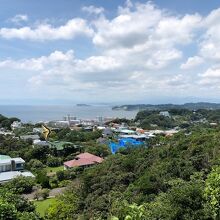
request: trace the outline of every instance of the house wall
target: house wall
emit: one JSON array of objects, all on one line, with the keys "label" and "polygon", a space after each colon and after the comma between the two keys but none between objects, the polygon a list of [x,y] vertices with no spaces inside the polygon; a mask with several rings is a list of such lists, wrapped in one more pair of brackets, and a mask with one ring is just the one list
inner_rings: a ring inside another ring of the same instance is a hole
[{"label": "house wall", "polygon": [[3,164],[5,165],[0,165],[0,172],[12,171],[11,170],[11,164],[5,164],[7,165]]},{"label": "house wall", "polygon": [[[3,172],[12,171],[12,165],[10,164],[0,164],[0,172]],[[15,171],[19,171],[24,169],[24,163],[16,163],[15,166]]]}]

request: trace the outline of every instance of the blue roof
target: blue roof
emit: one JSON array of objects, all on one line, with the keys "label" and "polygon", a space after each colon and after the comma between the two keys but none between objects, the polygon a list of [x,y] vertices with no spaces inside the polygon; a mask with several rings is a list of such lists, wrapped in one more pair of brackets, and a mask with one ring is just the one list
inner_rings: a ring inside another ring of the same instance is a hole
[{"label": "blue roof", "polygon": [[134,147],[142,145],[143,143],[142,141],[138,141],[134,139],[130,138],[121,138],[123,139],[119,139],[119,143],[111,142],[109,145],[109,146],[111,150],[112,154],[114,154],[121,148],[125,148],[129,146]]}]

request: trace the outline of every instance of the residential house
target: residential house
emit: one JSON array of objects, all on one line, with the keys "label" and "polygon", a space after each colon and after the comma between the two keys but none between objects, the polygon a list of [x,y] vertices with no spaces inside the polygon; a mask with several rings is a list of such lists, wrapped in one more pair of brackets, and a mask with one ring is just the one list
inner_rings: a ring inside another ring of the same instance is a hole
[{"label": "residential house", "polygon": [[34,177],[34,176],[31,172],[25,171],[24,172],[24,167],[25,161],[21,158],[12,158],[6,155],[0,155],[0,184],[7,182],[18,176],[27,176]]},{"label": "residential house", "polygon": [[64,169],[69,169],[75,167],[86,167],[101,163],[104,159],[95,155],[91,154],[86,152],[87,153],[83,153],[76,156],[74,160],[72,160],[64,162]]}]

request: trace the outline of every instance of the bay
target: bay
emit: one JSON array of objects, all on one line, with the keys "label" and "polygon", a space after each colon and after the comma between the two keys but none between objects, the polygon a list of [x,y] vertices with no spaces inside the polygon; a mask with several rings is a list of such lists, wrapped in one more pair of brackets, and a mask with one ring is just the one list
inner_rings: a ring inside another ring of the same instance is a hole
[{"label": "bay", "polygon": [[120,110],[114,111],[111,106],[85,106],[63,105],[32,105],[34,106],[28,105],[0,105],[0,114],[4,115],[8,117],[16,117],[22,120],[22,122],[32,122],[34,123],[42,121],[57,120],[63,120],[63,117],[69,115],[74,116],[81,119],[94,119],[97,117],[114,117],[131,119],[135,117],[138,111],[126,111]]}]

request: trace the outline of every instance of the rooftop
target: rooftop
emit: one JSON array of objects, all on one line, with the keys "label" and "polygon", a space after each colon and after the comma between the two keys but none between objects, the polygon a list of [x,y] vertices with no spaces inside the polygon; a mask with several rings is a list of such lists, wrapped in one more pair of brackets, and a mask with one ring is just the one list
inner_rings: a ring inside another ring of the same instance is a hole
[{"label": "rooftop", "polygon": [[35,140],[40,138],[39,135],[21,135],[20,138],[25,140],[30,139],[34,139],[32,140],[36,139]]},{"label": "rooftop", "polygon": [[83,153],[78,155],[77,154],[76,159],[65,162],[64,163],[65,166],[70,167],[77,167],[81,166],[92,165],[97,163],[101,163],[103,160],[103,158],[97,156],[89,153]]},{"label": "rooftop", "polygon": [[12,158],[8,157],[10,158],[1,159],[0,162],[1,165],[6,164],[11,164],[11,162],[12,160],[16,162],[14,163],[25,163],[25,161],[21,158]]},{"label": "rooftop", "polygon": [[9,159],[12,157],[5,155],[0,155],[0,162],[2,160]]},{"label": "rooftop", "polygon": [[17,171],[10,171],[8,172],[4,172],[0,173],[0,183],[9,181],[19,176],[31,177],[35,177],[32,173],[27,171],[23,172]]}]

